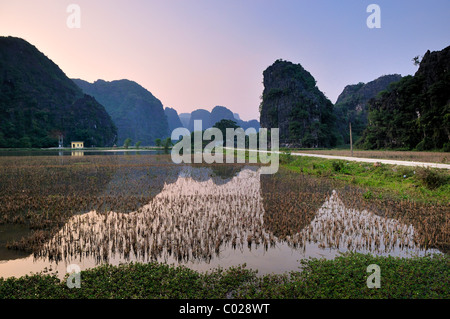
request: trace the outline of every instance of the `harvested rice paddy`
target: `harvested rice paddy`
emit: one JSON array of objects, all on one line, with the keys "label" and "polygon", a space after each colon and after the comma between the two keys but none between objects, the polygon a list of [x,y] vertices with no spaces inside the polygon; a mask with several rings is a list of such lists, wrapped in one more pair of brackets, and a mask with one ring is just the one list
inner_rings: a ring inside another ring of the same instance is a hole
[{"label": "harvested rice paddy", "polygon": [[300,269],[300,260],[312,257],[323,257],[331,259],[347,251],[407,257],[447,252],[450,244],[449,206],[444,204],[429,204],[367,197],[364,190],[323,177],[309,176],[282,169],[276,175],[261,175],[259,166],[252,164],[174,165],[168,155],[124,154],[118,155],[65,156],[16,156],[0,157],[0,277],[18,277],[31,273],[57,273],[59,278],[64,278],[68,265],[77,264],[82,270],[105,264],[117,265],[133,262],[158,262],[186,266],[197,271],[206,271],[219,266],[225,268],[244,264],[262,274],[279,274]]}]

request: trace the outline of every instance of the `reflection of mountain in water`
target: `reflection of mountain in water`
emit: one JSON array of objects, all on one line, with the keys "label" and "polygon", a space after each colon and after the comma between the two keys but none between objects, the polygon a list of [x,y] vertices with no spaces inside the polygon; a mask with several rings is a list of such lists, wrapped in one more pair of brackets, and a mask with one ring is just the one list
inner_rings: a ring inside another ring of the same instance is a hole
[{"label": "reflection of mountain in water", "polygon": [[125,156],[121,156],[114,159],[114,165],[115,169],[114,174],[102,193],[104,204],[97,210],[104,211],[113,211],[125,213],[136,211],[151,201],[157,195],[162,192],[165,186],[176,182],[179,177],[190,177],[195,181],[202,182],[210,180],[217,185],[222,185],[227,183],[241,171],[245,165],[226,165],[222,164],[202,165],[175,165],[168,160],[168,158],[163,158],[158,161],[158,157],[143,157],[135,156],[128,158]]},{"label": "reflection of mountain in water", "polygon": [[306,239],[310,242],[320,243],[319,247],[328,248],[355,250],[362,252],[385,253],[394,253],[399,250],[404,249],[409,249],[417,252],[419,249],[415,239],[413,226],[404,224],[394,219],[381,217],[366,210],[360,211],[346,207],[340,199],[334,190],[333,194],[329,197],[318,211],[316,215],[309,225],[296,234],[290,239],[297,243],[301,243]]},{"label": "reflection of mountain in water", "polygon": [[282,169],[275,175],[260,175],[261,194],[265,211],[264,218],[265,227],[267,231],[272,233],[281,239],[299,232],[309,224],[316,214],[318,209],[331,194],[333,188],[328,181],[321,180],[306,175],[294,174]]},{"label": "reflection of mountain in water", "polygon": [[[99,261],[114,258],[116,254],[125,259],[150,260],[173,257],[179,260],[199,259],[207,261],[220,252],[222,244],[231,243],[234,247],[247,245],[247,240],[260,240],[263,232],[263,211],[259,194],[259,172],[248,169],[242,171],[227,183],[217,185],[214,178],[201,178],[212,175],[209,168],[199,168],[185,167],[175,183],[165,185],[162,191],[147,204],[137,211],[126,214],[113,212],[99,213],[95,211],[72,218],[60,231],[36,256],[63,259],[81,257],[94,257]],[[205,181],[198,182],[191,179],[192,174]]]},{"label": "reflection of mountain in water", "polygon": [[415,239],[421,246],[438,249],[443,252],[448,252],[450,249],[450,229],[447,222],[450,211],[449,206],[444,203],[424,203],[415,201],[405,200],[400,201],[394,198],[389,198],[389,196],[384,196],[375,200],[368,200],[362,195],[367,191],[346,186],[338,191],[340,199],[346,207],[355,209],[359,211],[366,210],[383,218],[389,218],[400,221],[405,224],[411,224],[415,230]]},{"label": "reflection of mountain in water", "polygon": [[[214,165],[198,166],[189,166],[185,168],[182,174],[183,177],[190,176],[194,181],[201,182],[211,180],[214,184],[218,185],[222,185],[228,183],[244,169],[255,171],[259,168],[255,166],[247,166],[243,164],[212,164]],[[198,169],[202,167],[204,169]]]},{"label": "reflection of mountain in water", "polygon": [[[138,210],[127,214],[108,212],[101,213],[94,211],[74,217],[34,256],[67,261],[83,258],[91,258],[96,262],[118,260],[135,260],[142,261],[157,260],[198,261],[208,262],[227,247],[231,247],[240,252],[262,245],[266,249],[286,241],[292,248],[301,247],[305,249],[312,243],[318,243],[319,247],[326,248],[388,252],[397,252],[401,249],[417,249],[414,239],[414,229],[395,220],[377,216],[368,211],[360,211],[346,208],[329,185],[306,179],[296,186],[297,180],[291,180],[284,185],[275,176],[273,181],[260,175],[258,170],[245,168],[226,183],[217,183],[210,168],[181,167],[178,179],[172,183],[166,183],[160,193]],[[278,207],[275,211],[277,195],[279,199]],[[299,198],[303,202],[295,203]],[[271,211],[265,211],[267,206]]]},{"label": "reflection of mountain in water", "polygon": [[134,156],[130,157],[124,156],[118,156],[114,161],[115,171],[109,182],[105,187],[101,195],[103,202],[98,211],[114,211],[124,213],[132,212],[137,210],[146,204],[153,198],[161,192],[166,184],[174,183],[178,178],[179,173],[181,170],[181,166],[174,165],[165,158],[158,162],[158,157],[150,156]]}]

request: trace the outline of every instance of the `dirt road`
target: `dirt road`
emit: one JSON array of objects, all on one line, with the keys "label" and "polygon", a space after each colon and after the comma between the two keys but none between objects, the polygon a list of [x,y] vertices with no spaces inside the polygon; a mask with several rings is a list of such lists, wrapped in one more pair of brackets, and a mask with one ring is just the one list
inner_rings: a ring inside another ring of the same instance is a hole
[{"label": "dirt road", "polygon": [[[443,169],[450,169],[450,164],[433,163],[423,162],[409,161],[405,161],[382,159],[365,158],[357,157],[337,156],[331,155],[313,154],[296,152],[292,152],[291,155],[294,156],[299,156],[316,157],[320,158],[341,160],[348,161],[353,161],[371,163],[380,163],[394,165],[410,166],[417,167],[415,166],[422,167],[429,167]],[[273,153],[269,151],[258,151],[260,152]],[[277,151],[278,154],[283,154],[284,152]],[[226,149],[230,149],[231,148],[223,147]]]}]

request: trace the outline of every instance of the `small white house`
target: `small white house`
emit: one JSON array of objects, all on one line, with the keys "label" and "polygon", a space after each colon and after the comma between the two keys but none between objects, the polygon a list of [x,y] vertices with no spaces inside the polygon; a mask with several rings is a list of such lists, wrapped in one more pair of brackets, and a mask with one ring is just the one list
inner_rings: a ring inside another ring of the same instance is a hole
[{"label": "small white house", "polygon": [[71,142],[71,148],[74,149],[80,149],[84,148],[84,142],[80,141],[74,141],[76,142]]}]

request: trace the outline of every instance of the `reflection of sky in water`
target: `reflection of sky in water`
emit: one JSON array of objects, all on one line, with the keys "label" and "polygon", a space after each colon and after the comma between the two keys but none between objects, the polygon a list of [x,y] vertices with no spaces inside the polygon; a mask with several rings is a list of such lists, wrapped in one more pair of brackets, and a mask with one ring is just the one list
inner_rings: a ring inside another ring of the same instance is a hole
[{"label": "reflection of sky in water", "polygon": [[[149,262],[153,260],[185,265],[197,270],[206,270],[218,266],[226,267],[246,263],[249,268],[258,269],[260,273],[278,273],[298,269],[298,259],[310,257],[321,257],[332,258],[346,250],[403,256],[425,254],[414,244],[414,230],[412,226],[402,224],[395,220],[378,216],[367,211],[358,211],[346,208],[335,192],[325,201],[310,223],[298,233],[282,241],[264,228],[264,201],[261,195],[260,176],[256,168],[246,168],[240,171],[221,172],[226,176],[221,176],[209,168],[183,167],[176,182],[165,184],[161,192],[149,203],[137,211],[125,214],[113,212],[100,214],[94,211],[73,217],[35,256],[0,263],[0,276],[18,276],[33,272],[38,272],[51,265],[51,270],[57,270],[62,278],[68,264],[78,264],[82,269],[92,267],[103,262],[115,264],[131,261]],[[57,264],[48,258],[60,260]]]}]

